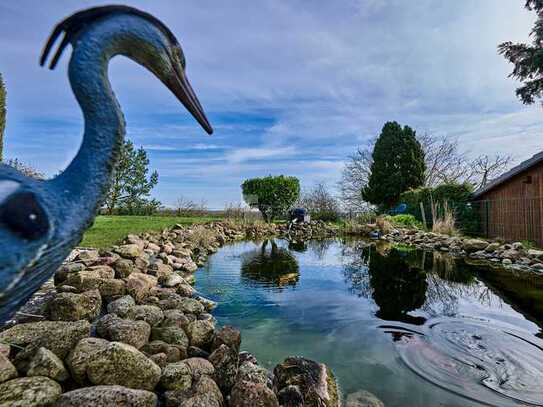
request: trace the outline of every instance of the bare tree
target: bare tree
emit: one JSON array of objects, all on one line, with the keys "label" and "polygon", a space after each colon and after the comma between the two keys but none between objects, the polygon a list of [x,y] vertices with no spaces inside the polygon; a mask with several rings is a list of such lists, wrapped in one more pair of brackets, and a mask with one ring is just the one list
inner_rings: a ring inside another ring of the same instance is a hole
[{"label": "bare tree", "polygon": [[416,136],[424,151],[426,166],[425,181],[424,185],[431,187],[443,183],[462,182],[466,181],[466,171],[467,167],[466,152],[460,150],[459,146],[458,139],[452,139],[445,136],[437,137],[427,133]]},{"label": "bare tree", "polygon": [[492,156],[486,154],[476,157],[470,164],[471,171],[469,177],[469,181],[472,182],[476,189],[480,189],[489,183],[493,179],[502,174],[510,165],[513,159],[511,155],[505,154],[496,154]]},{"label": "bare tree", "polygon": [[197,205],[197,208],[200,213],[203,213],[208,212],[208,202],[203,197]]},{"label": "bare tree", "polygon": [[[424,133],[416,136],[425,154],[426,171],[424,186],[433,187],[443,183],[470,183],[478,190],[507,169],[514,160],[510,154],[481,155],[472,160],[468,159],[468,152],[460,149],[458,139]],[[372,152],[376,139],[372,139],[365,148],[358,148],[355,154],[349,156],[344,166],[339,184],[342,197],[342,203],[347,211],[362,212],[369,208],[368,203],[363,201],[361,192],[368,181],[372,160]]]},{"label": "bare tree", "polygon": [[175,209],[178,216],[181,216],[194,213],[194,212],[197,208],[197,204],[193,201],[183,196],[179,196],[176,201],[175,205]]},{"label": "bare tree", "polygon": [[[417,135],[417,139],[421,145],[425,154],[426,171],[424,186],[435,186],[441,183],[462,182],[467,181],[467,172],[468,163],[466,159],[466,153],[460,150],[458,140],[449,138],[445,136],[437,137],[426,133],[421,135]],[[369,177],[372,160],[372,152],[376,139],[372,139],[365,148],[359,147],[354,155],[349,156],[345,163],[339,185],[342,197],[342,202],[346,210],[358,212],[367,210],[369,206],[362,198],[361,191],[366,185]]]},{"label": "bare tree", "polygon": [[318,182],[311,190],[302,192],[301,197],[299,201],[299,205],[307,209],[313,218],[328,221],[334,221],[339,219],[340,211],[339,203],[335,196],[330,192],[327,186],[324,182]]},{"label": "bare tree", "polygon": [[342,175],[339,186],[342,198],[342,203],[347,211],[359,212],[367,210],[370,205],[362,199],[362,189],[366,186],[369,177],[372,160],[372,151],[374,142],[371,142],[369,146],[365,148],[358,148],[355,154],[349,156],[342,171]]}]

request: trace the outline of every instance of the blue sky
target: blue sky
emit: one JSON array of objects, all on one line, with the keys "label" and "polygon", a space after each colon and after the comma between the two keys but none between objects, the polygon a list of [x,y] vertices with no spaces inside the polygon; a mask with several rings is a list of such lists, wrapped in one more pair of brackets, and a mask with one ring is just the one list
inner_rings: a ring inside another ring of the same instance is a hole
[{"label": "blue sky", "polygon": [[[206,200],[213,209],[241,200],[239,184],[248,177],[276,174],[297,175],[307,188],[319,180],[336,185],[346,156],[375,136],[388,119],[413,126],[417,131],[457,138],[469,153],[512,153],[518,162],[543,149],[541,106],[524,107],[514,96],[515,82],[507,77],[512,68],[496,51],[496,46],[505,40],[526,41],[535,16],[523,8],[524,1],[506,0],[405,1],[401,0],[287,1],[127,1],[126,3],[150,12],[166,23],[181,41],[187,60],[187,74],[215,129],[214,136],[207,136],[164,86],[142,67],[120,56],[111,62],[110,77],[126,116],[128,137],[148,150],[152,168],[158,170],[161,177],[153,195],[166,204],[173,204],[179,195]],[[38,67],[39,53],[54,24],[80,8],[107,3],[100,1],[21,1],[0,3],[0,69],[8,87],[8,119],[5,142],[6,157],[17,157],[51,176],[62,170],[75,154],[81,141],[82,119],[66,78],[67,51],[55,72]]]}]

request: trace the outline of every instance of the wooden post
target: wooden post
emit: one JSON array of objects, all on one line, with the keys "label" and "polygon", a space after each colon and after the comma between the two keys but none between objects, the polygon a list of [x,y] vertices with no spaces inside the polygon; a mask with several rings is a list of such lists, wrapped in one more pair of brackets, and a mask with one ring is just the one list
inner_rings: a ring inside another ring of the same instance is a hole
[{"label": "wooden post", "polygon": [[427,229],[427,222],[425,212],[424,206],[422,201],[419,202],[420,206],[421,214],[423,222],[425,229]]}]

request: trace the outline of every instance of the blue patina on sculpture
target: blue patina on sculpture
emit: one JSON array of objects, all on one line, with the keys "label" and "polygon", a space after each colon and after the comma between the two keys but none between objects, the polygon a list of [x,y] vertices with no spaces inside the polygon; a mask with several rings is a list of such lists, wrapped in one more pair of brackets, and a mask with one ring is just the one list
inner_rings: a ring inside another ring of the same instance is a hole
[{"label": "blue patina on sculpture", "polygon": [[55,67],[65,47],[71,43],[73,50],[69,65],[69,78],[72,89],[82,110],[85,124],[83,142],[76,156],[64,172],[53,179],[44,181],[26,177],[10,167],[0,164],[0,323],[4,322],[52,275],[74,247],[81,241],[83,233],[91,224],[108,188],[125,131],[124,118],[107,76],[109,59],[117,55],[124,55],[146,67],[169,88],[209,134],[213,131],[185,75],[185,61],[181,47],[169,29],[153,16],[130,7],[120,6],[106,6],[81,11],[64,20],[56,27],[44,49],[40,63],[44,65],[55,42],[60,35],[64,36],[50,64],[51,70]]}]

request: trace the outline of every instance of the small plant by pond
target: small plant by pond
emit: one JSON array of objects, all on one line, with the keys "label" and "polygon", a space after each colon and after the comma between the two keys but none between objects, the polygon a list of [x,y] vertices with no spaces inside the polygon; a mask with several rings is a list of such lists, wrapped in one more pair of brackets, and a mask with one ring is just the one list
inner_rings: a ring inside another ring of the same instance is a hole
[{"label": "small plant by pond", "polygon": [[413,215],[409,214],[400,214],[398,215],[394,215],[389,217],[389,219],[395,226],[402,227],[422,229],[424,225],[419,221]]}]

